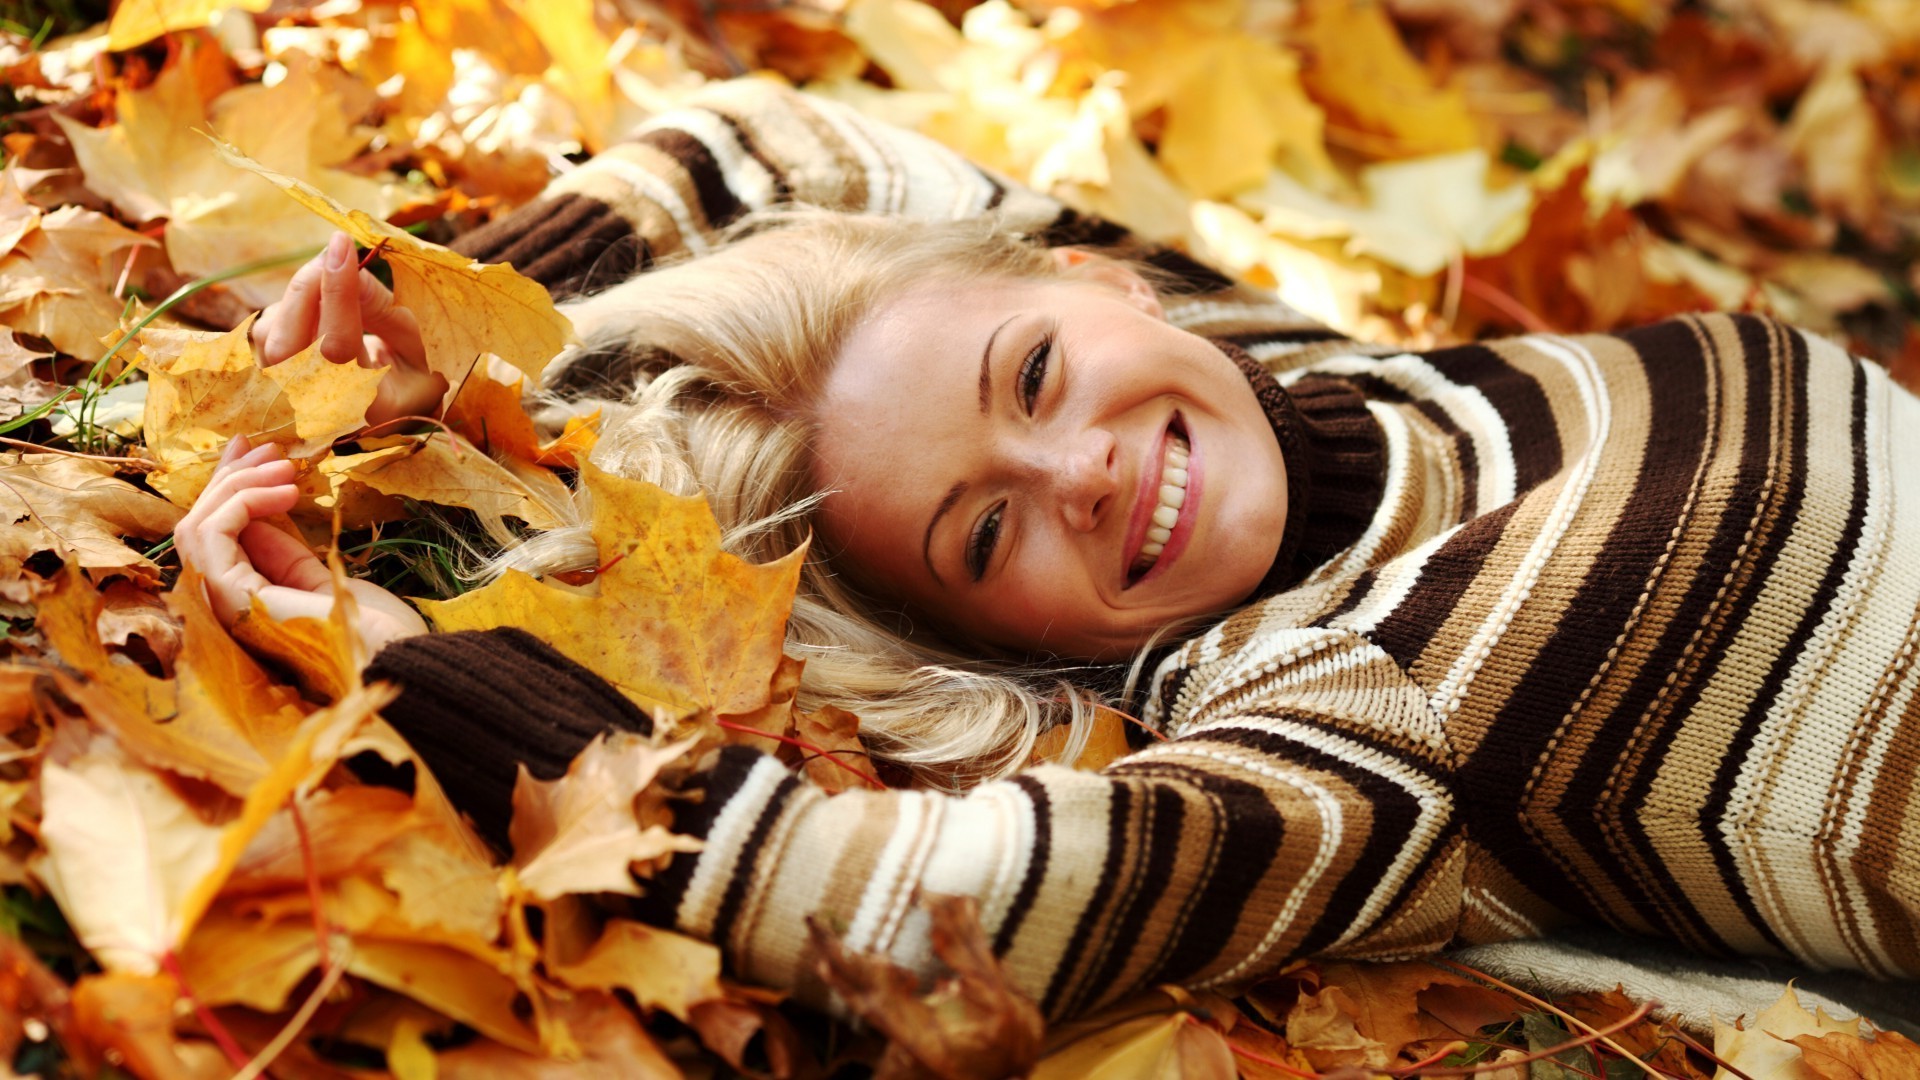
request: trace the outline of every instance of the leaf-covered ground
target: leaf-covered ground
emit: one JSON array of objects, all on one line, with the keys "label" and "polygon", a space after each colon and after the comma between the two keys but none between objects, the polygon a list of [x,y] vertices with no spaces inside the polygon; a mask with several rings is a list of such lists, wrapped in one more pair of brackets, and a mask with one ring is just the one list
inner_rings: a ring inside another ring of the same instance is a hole
[{"label": "leaf-covered ground", "polygon": [[[937,0],[324,0],[121,0],[1,4],[0,509],[0,1070],[58,1075],[301,1076],[823,1075],[872,1067],[889,1076],[1413,1076],[1918,1076],[1920,1046],[1781,1005],[1696,1040],[1617,993],[1546,1002],[1449,964],[1300,965],[1234,999],[1168,990],[1050,1031],[1001,980],[964,906],[933,911],[953,979],[929,988],[822,938],[833,980],[869,1023],[831,1026],[725,977],[712,947],[617,917],[605,901],[680,846],[650,785],[702,745],[735,740],[777,750],[828,788],[881,784],[850,715],[800,711],[778,637],[794,567],[750,567],[722,553],[703,507],[579,467],[590,426],[542,443],[518,394],[569,333],[536,285],[453,256],[437,244],[527,200],[554,175],[708,79],[766,70],[941,140],[1016,178],[1199,254],[1355,336],[1427,345],[1518,331],[1601,329],[1700,308],[1770,309],[1920,380],[1920,7],[1907,0]],[[303,464],[293,524],[341,567],[423,600],[441,626],[533,625],[676,723],[672,740],[597,742],[562,779],[515,792],[512,859],[499,866],[378,712],[385,691],[360,685],[360,645],[339,620],[219,624],[169,541],[229,437],[276,441]],[[348,229],[422,319],[427,358],[459,391],[441,426],[362,432],[376,374],[306,353],[262,372],[243,327],[336,227]],[[595,485],[602,574],[567,586],[510,577],[464,596],[456,565],[480,515],[544,526],[578,482]]]}]

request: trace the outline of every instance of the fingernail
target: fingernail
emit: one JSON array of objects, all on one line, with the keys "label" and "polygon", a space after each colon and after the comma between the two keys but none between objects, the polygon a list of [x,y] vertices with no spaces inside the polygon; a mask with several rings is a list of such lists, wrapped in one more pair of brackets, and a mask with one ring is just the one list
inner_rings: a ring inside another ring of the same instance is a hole
[{"label": "fingernail", "polygon": [[351,240],[343,233],[336,233],[328,243],[326,268],[337,271],[346,269],[351,262],[352,254]]}]

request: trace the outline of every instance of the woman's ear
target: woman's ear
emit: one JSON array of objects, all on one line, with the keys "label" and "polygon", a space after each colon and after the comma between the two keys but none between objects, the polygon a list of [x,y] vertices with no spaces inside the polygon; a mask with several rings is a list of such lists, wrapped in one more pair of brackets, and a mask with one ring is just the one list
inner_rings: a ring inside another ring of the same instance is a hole
[{"label": "woman's ear", "polygon": [[1156,291],[1146,279],[1127,263],[1083,248],[1073,247],[1059,247],[1050,250],[1056,268],[1066,277],[1094,281],[1116,289],[1131,306],[1155,318],[1165,320],[1164,308]]}]

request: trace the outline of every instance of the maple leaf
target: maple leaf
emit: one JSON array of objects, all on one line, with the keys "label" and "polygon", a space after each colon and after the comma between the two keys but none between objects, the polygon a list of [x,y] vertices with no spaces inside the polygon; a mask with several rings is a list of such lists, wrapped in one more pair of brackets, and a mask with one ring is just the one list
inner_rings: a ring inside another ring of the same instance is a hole
[{"label": "maple leaf", "polygon": [[933,951],[952,973],[924,991],[916,975],[881,955],[850,952],[831,932],[809,917],[809,936],[819,959],[819,974],[857,1016],[890,1040],[876,1073],[879,1077],[935,1076],[952,1078],[1026,1075],[1041,1054],[1044,1024],[1037,1007],[1012,986],[979,926],[976,903],[971,897],[932,896],[923,898],[930,917]]},{"label": "maple leaf", "polygon": [[1862,1022],[1857,1018],[1840,1022],[1820,1011],[1806,1012],[1790,985],[1776,1002],[1752,1018],[1750,1024],[1715,1022],[1714,1055],[1728,1066],[1751,1076],[1795,1080],[1814,1080],[1819,1075],[1806,1063],[1799,1039],[1817,1040],[1827,1036],[1858,1039]]},{"label": "maple leaf", "polygon": [[85,357],[97,352],[100,340],[117,330],[125,301],[114,298],[114,284],[125,266],[128,249],[155,246],[154,240],[125,228],[104,215],[75,206],[65,206],[44,215],[4,258],[0,258],[0,322],[18,331],[46,338],[61,352]]},{"label": "maple leaf", "polygon": [[133,760],[110,736],[97,736],[69,761],[48,760],[40,769],[43,854],[33,861],[33,872],[54,896],[81,941],[110,970],[146,976],[159,970],[161,959],[174,951],[205,912],[249,841],[295,790],[333,762],[343,733],[367,719],[392,693],[385,689],[358,691],[310,718],[273,770],[250,788],[244,801],[222,821],[213,821],[164,781],[161,774]]},{"label": "maple leaf", "polygon": [[126,535],[152,542],[171,535],[183,512],[115,476],[113,463],[62,454],[0,453],[0,513],[9,526],[0,537],[0,581],[20,576],[24,562],[38,552],[50,551],[88,571],[97,580],[118,573],[149,584],[158,584],[161,572],[155,563],[120,540]]},{"label": "maple leaf", "polygon": [[698,840],[674,835],[657,823],[642,827],[634,814],[634,800],[664,768],[681,758],[695,745],[690,741],[662,748],[626,731],[597,737],[574,759],[565,775],[553,781],[536,781],[522,764],[514,791],[510,835],[521,884],[534,896],[547,901],[569,893],[605,892],[638,895],[630,869],[634,863],[649,863],[671,853],[700,851]]},{"label": "maple leaf", "polygon": [[532,378],[537,377],[550,359],[575,340],[570,322],[556,310],[545,287],[502,264],[482,264],[419,238],[360,209],[349,209],[312,184],[252,159],[230,144],[216,143],[219,154],[230,163],[264,177],[322,219],[343,230],[367,247],[379,247],[393,274],[395,303],[412,311],[420,323],[428,369],[445,377],[450,388],[458,388],[483,354],[494,354]]},{"label": "maple leaf", "polygon": [[[340,98],[315,75],[312,61],[288,63],[288,76],[270,87],[251,84],[217,97],[209,114],[190,63],[174,63],[143,90],[121,89],[116,96],[117,123],[100,129],[57,115],[91,188],[134,222],[166,219],[165,246],[172,267],[191,278],[323,244],[331,229],[282,198],[267,181],[234,170],[204,132],[209,129],[268,168],[298,174],[334,199],[388,213],[404,198],[395,187],[329,168],[357,152],[361,140],[352,137]],[[291,265],[229,281],[228,286],[256,307],[277,300],[295,270]]]},{"label": "maple leaf", "polygon": [[1349,125],[1344,139],[1376,157],[1405,158],[1463,150],[1479,143],[1473,118],[1459,90],[1439,87],[1418,60],[1411,55],[1382,5],[1341,0],[1309,0],[1295,37],[1309,58],[1301,76],[1309,93],[1327,109],[1335,123]]},{"label": "maple leaf", "polygon": [[170,32],[205,27],[215,14],[225,10],[238,9],[255,13],[266,11],[271,5],[271,0],[123,0],[115,7],[108,25],[108,47],[115,52],[129,50]]},{"label": "maple leaf", "polygon": [[1087,1024],[1088,1033],[1045,1056],[1031,1075],[1036,1080],[1080,1080],[1084,1078],[1161,1077],[1170,1080],[1228,1080],[1238,1075],[1232,1050],[1223,1035],[1210,1025],[1197,1022],[1191,1013],[1176,1009],[1109,1023]]},{"label": "maple leaf", "polygon": [[427,617],[443,631],[518,626],[551,643],[565,655],[612,682],[662,724],[705,708],[723,714],[747,713],[766,704],[773,675],[781,662],[784,630],[804,553],[797,551],[775,562],[755,567],[721,549],[719,529],[704,499],[674,496],[653,485],[617,477],[587,465],[581,475],[594,500],[593,533],[604,569],[597,577],[597,596],[561,589],[511,569],[495,582],[450,601],[422,602]]},{"label": "maple leaf", "polygon": [[719,950],[711,944],[625,919],[609,920],[602,933],[585,954],[571,961],[549,959],[548,972],[552,977],[576,989],[627,990],[643,1008],[664,1010],[684,1022],[691,1022],[695,1006],[726,996],[719,982],[721,962]]},{"label": "maple leaf", "polygon": [[1920,1075],[1920,1045],[1896,1031],[1881,1031],[1870,1040],[1843,1033],[1795,1036],[1791,1041],[1802,1050],[1802,1064],[1815,1076],[1826,1080],[1899,1080]]},{"label": "maple leaf", "polygon": [[582,993],[554,1006],[554,1019],[565,1028],[575,1052],[565,1057],[539,1056],[499,1046],[479,1044],[439,1053],[434,1057],[434,1074],[442,1080],[578,1080],[615,1075],[643,1080],[678,1080],[683,1075],[630,1013],[610,994]]}]

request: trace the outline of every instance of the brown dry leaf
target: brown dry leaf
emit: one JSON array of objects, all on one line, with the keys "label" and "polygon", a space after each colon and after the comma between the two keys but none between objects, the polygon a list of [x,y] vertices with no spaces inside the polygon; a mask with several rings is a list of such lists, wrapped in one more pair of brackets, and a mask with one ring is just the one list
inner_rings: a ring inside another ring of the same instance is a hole
[{"label": "brown dry leaf", "polygon": [[691,1022],[694,1007],[726,995],[719,983],[721,961],[719,950],[711,944],[624,919],[610,920],[597,941],[578,960],[561,963],[549,961],[548,972],[553,978],[575,989],[605,990],[626,989],[642,1008],[663,1010],[684,1022]]},{"label": "brown dry leaf", "polygon": [[650,863],[672,853],[700,851],[698,840],[674,835],[657,823],[643,827],[634,814],[634,799],[666,768],[694,747],[692,740],[660,748],[633,733],[619,731],[597,737],[572,762],[566,775],[550,782],[535,780],[522,765],[514,790],[510,835],[520,882],[532,896],[551,901],[565,894],[603,892],[637,895],[639,890],[629,869],[635,863]]},{"label": "brown dry leaf", "polygon": [[391,690],[359,690],[309,718],[269,773],[252,786],[240,806],[215,823],[154,771],[132,759],[110,736],[95,736],[81,753],[67,761],[46,761],[41,770],[44,854],[34,860],[33,871],[55,897],[82,942],[110,970],[151,975],[162,957],[179,945],[210,904],[249,841],[283,805],[288,796],[330,766],[346,735],[391,698]]},{"label": "brown dry leaf", "polygon": [[1822,1080],[1905,1080],[1920,1075],[1920,1045],[1896,1031],[1881,1031],[1871,1041],[1854,1035],[1836,1033],[1819,1036],[1801,1035],[1791,1041],[1802,1050],[1804,1067]]},{"label": "brown dry leaf", "polygon": [[14,330],[47,338],[59,351],[86,358],[98,354],[100,340],[116,331],[125,300],[115,298],[115,286],[132,249],[155,246],[153,240],[124,227],[104,215],[76,206],[64,206],[47,214],[0,262],[0,321]]},{"label": "brown dry leaf", "polygon": [[1842,1022],[1826,1015],[1823,1010],[1809,1014],[1800,1004],[1790,985],[1778,1001],[1744,1023],[1727,1024],[1716,1022],[1713,1047],[1715,1055],[1729,1065],[1751,1076],[1782,1080],[1814,1080],[1819,1076],[1803,1058],[1803,1051],[1796,1041],[1802,1038],[1819,1039],[1829,1034],[1858,1039],[1861,1022],[1858,1018]]},{"label": "brown dry leaf", "polygon": [[175,1031],[176,1005],[181,995],[171,976],[108,973],[88,976],[78,981],[73,992],[73,1029],[83,1050],[147,1080],[219,1080],[233,1075],[233,1066],[212,1043],[204,1040],[181,1040]]},{"label": "brown dry leaf", "polygon": [[482,355],[492,353],[535,379],[551,358],[575,339],[569,321],[558,313],[546,288],[502,264],[482,264],[414,236],[359,209],[349,209],[304,179],[283,173],[222,142],[219,151],[229,163],[253,171],[284,190],[301,204],[368,247],[379,246],[393,274],[395,304],[412,310],[420,323],[428,368],[446,378],[450,389],[461,385]]},{"label": "brown dry leaf", "polygon": [[122,0],[115,8],[108,25],[108,47],[114,51],[126,51],[170,32],[202,28],[219,12],[235,8],[251,12],[264,12],[271,6],[271,0]]},{"label": "brown dry leaf", "polygon": [[1418,60],[1410,54],[1382,4],[1362,0],[1309,0],[1295,37],[1309,58],[1301,76],[1309,94],[1329,112],[1329,141],[1377,158],[1406,158],[1463,150],[1479,144],[1473,119],[1459,91],[1439,87]]},{"label": "brown dry leaf", "polygon": [[314,875],[324,882],[347,874],[359,868],[390,841],[419,826],[413,812],[413,801],[402,792],[379,786],[356,786],[317,791],[299,804],[311,843],[304,850],[290,814],[275,815],[249,843],[222,892],[228,897],[305,888],[309,861]]},{"label": "brown dry leaf", "polygon": [[114,579],[102,588],[102,607],[95,624],[103,644],[126,647],[134,636],[140,638],[164,668],[171,669],[180,648],[182,628],[181,620],[170,612],[162,598],[123,579]]},{"label": "brown dry leaf", "polygon": [[493,583],[451,601],[422,603],[424,611],[440,630],[485,629],[506,625],[524,628],[614,684],[662,723],[705,708],[724,714],[747,713],[766,704],[772,677],[782,658],[785,625],[804,552],[761,566],[753,566],[720,549],[718,528],[704,499],[673,496],[652,485],[609,475],[588,465],[581,474],[594,499],[593,533],[603,563],[596,596],[561,590],[512,569]]},{"label": "brown dry leaf", "polygon": [[444,431],[418,435],[359,440],[363,453],[338,456],[322,464],[322,471],[338,492],[343,484],[358,484],[379,493],[516,518],[537,529],[554,529],[565,523],[559,509],[571,498],[563,482],[550,472],[535,466],[516,468],[515,458],[500,463],[458,436]]},{"label": "brown dry leaf", "polygon": [[705,1001],[693,1006],[689,1023],[706,1049],[742,1072],[764,1068],[768,1075],[778,1078],[792,1077],[809,1059],[803,1039],[783,1014],[773,1007],[774,1001],[758,999],[747,995],[765,993],[753,988],[729,987],[733,994],[730,998]]},{"label": "brown dry leaf", "polygon": [[475,372],[458,392],[445,417],[445,426],[491,455],[502,455],[535,465],[574,468],[594,446],[598,411],[587,417],[569,417],[561,436],[542,445],[533,423],[522,404],[523,381],[501,382],[483,370]]},{"label": "brown dry leaf", "polygon": [[[1115,761],[1133,752],[1128,740],[1128,732],[1138,722],[1113,709],[1101,707],[1095,710],[1089,720],[1091,729],[1080,753],[1070,764],[1073,768],[1088,771],[1098,771]],[[1044,732],[1036,739],[1031,760],[1035,763],[1058,763],[1073,733],[1068,725],[1061,725]]]},{"label": "brown dry leaf", "polygon": [[[331,199],[384,215],[403,201],[394,187],[330,168],[356,153],[362,140],[353,137],[341,99],[313,70],[312,62],[287,64],[287,76],[270,87],[258,83],[234,89],[206,106],[191,63],[174,63],[145,89],[120,88],[115,97],[117,123],[97,129],[56,114],[91,189],[135,222],[166,219],[165,247],[174,270],[193,278],[247,263],[298,252],[324,243],[330,228],[288,202],[266,181],[234,170],[207,135],[209,131],[269,169],[297,175]],[[296,267],[291,265],[233,280],[226,285],[254,306],[277,300]]]},{"label": "brown dry leaf", "polygon": [[876,1076],[1002,1077],[1028,1074],[1040,1057],[1044,1041],[1044,1023],[1038,1008],[1011,985],[979,926],[976,903],[971,897],[929,896],[922,898],[932,918],[932,950],[952,973],[924,990],[915,975],[882,955],[853,953],[844,948],[835,935],[810,918],[808,931],[819,960],[819,973],[854,1015],[890,1039]]},{"label": "brown dry leaf", "polygon": [[[1290,1046],[1304,1053],[1318,1070],[1360,1065],[1380,1067],[1392,1060],[1392,1051],[1378,1040],[1362,1033],[1358,1026],[1358,1006],[1342,985],[1327,985],[1315,993],[1302,993],[1285,1019],[1286,1040]],[[1410,1013],[1414,1002],[1410,998],[1404,1005]]]},{"label": "brown dry leaf", "polygon": [[440,1080],[584,1080],[614,1075],[642,1080],[678,1080],[683,1075],[639,1024],[635,1017],[610,994],[584,993],[553,1006],[553,1015],[564,1026],[576,1051],[568,1057],[538,1056],[500,1046],[480,1043],[436,1054],[433,1071]]},{"label": "brown dry leaf", "polygon": [[0,537],[0,581],[20,576],[25,561],[39,551],[49,551],[86,570],[96,581],[120,573],[147,584],[159,584],[160,567],[120,539],[127,535],[150,543],[169,536],[183,514],[179,509],[115,477],[113,463],[64,454],[26,454],[0,452],[0,517],[8,526]]}]

